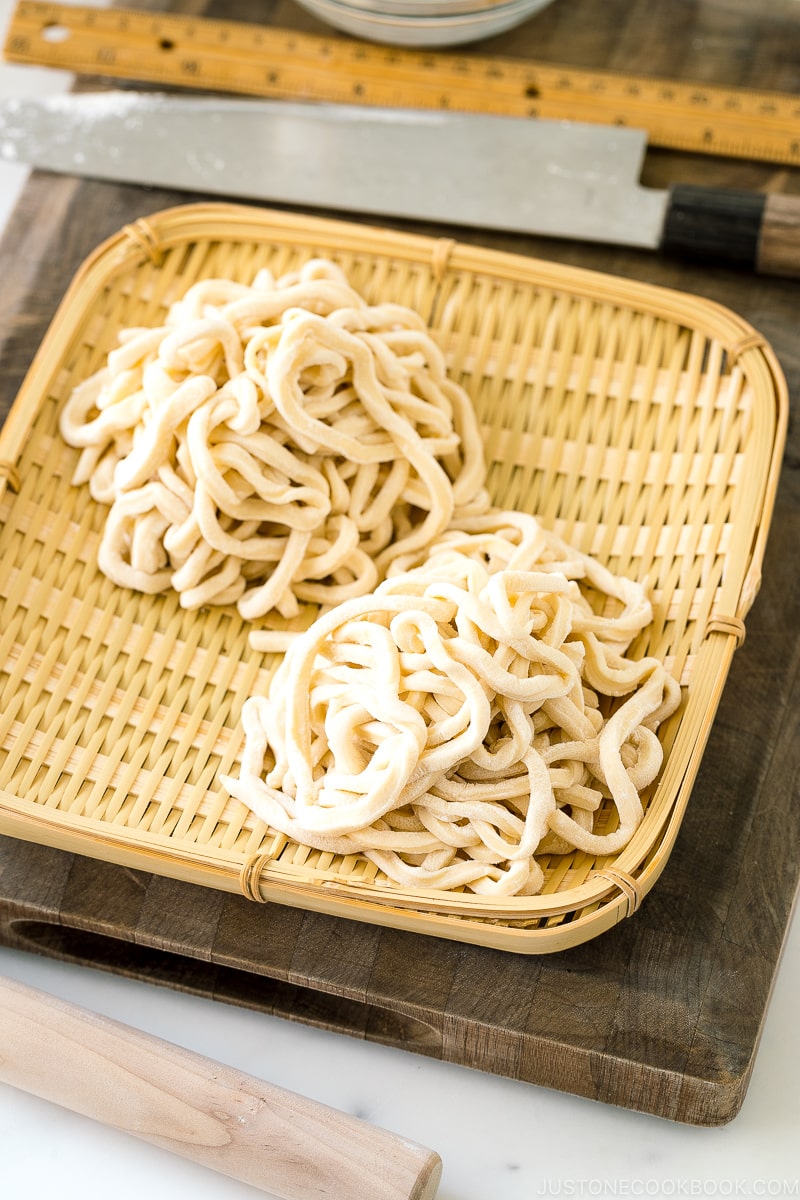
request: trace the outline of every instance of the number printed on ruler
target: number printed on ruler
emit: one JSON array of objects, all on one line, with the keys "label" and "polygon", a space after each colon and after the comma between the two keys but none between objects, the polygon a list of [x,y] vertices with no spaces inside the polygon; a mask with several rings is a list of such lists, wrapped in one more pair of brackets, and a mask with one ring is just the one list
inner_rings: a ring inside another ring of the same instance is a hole
[{"label": "number printed on ruler", "polygon": [[398,49],[336,37],[322,37],[266,26],[170,14],[157,14],[22,0],[13,13],[4,50],[9,60],[116,78],[266,97],[417,108],[434,108],[627,125],[646,130],[652,146],[800,165],[800,99],[790,94],[713,86],[506,58]]}]

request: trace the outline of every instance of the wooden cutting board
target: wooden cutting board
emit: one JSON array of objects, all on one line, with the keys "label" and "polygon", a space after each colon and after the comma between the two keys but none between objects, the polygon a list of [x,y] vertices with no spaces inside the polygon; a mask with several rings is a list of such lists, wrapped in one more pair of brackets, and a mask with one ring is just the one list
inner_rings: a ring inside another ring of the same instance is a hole
[{"label": "wooden cutting board", "polygon": [[[760,596],[748,619],[746,642],[737,653],[681,833],[665,873],[638,913],[596,941],[558,955],[528,958],[282,908],[135,872],[31,844],[0,838],[0,941],[11,946],[63,958],[552,1088],[698,1125],[717,1125],[733,1118],[744,1099],[800,875],[800,588],[800,434],[792,424]],[[187,198],[173,193],[34,175],[0,247],[0,417],[5,414],[67,283],[85,255],[120,226]],[[561,0],[538,19],[490,45],[502,52],[613,67],[621,47],[628,47],[628,69],[647,69],[643,54],[665,74],[691,73],[697,6],[685,0],[664,7],[617,0],[600,17],[592,0]],[[762,332],[777,350],[795,401],[800,387],[800,351],[796,334],[797,284],[669,264],[647,254],[458,230],[459,238],[648,280],[710,296],[739,312]],[[800,56],[785,49],[796,32],[779,0],[768,0],[731,32],[722,13],[705,12],[703,34],[718,56],[704,68],[722,81],[800,91]],[[660,186],[674,179],[799,192],[798,172],[664,153],[647,163],[649,181]],[[197,4],[173,6],[243,20],[262,19],[260,3]],[[314,31],[322,28],[292,5],[276,3],[269,19]],[[740,77],[744,61],[754,64],[750,78]]]}]

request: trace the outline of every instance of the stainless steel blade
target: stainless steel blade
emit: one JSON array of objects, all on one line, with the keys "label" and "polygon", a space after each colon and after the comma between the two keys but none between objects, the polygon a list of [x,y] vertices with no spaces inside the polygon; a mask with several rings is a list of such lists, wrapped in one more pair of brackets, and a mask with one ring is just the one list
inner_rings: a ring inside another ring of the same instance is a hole
[{"label": "stainless steel blade", "polygon": [[7,101],[0,104],[0,156],[52,171],[240,198],[652,248],[658,247],[668,194],[640,186],[638,179],[647,142],[644,131],[579,123],[460,113],[124,92],[103,92]]}]

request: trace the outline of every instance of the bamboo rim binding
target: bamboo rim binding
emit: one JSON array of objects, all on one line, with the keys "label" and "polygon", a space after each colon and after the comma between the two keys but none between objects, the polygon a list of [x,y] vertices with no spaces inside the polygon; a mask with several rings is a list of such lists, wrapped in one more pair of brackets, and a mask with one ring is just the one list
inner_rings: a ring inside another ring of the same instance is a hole
[{"label": "bamboo rim binding", "polygon": [[240,889],[246,898],[257,903],[268,903],[261,893],[260,882],[263,871],[273,859],[272,853],[259,853],[246,860],[243,865],[239,878]]},{"label": "bamboo rim binding", "polygon": [[593,872],[594,877],[607,880],[614,885],[625,898],[625,918],[629,917],[637,911],[641,904],[643,897],[643,892],[635,878],[626,872],[617,869],[613,867],[605,867]]},{"label": "bamboo rim binding", "polygon": [[147,219],[141,218],[134,223],[124,226],[122,232],[145,256],[149,260],[157,267],[162,263],[165,251],[160,241],[159,236]]},{"label": "bamboo rim binding", "polygon": [[720,633],[734,637],[737,649],[743,645],[746,635],[746,627],[744,622],[740,617],[716,615],[709,618],[706,627],[706,636],[716,633]]},{"label": "bamboo rim binding", "polygon": [[5,460],[0,460],[0,483],[6,483],[10,490],[15,493],[19,493],[21,486],[21,477],[18,469],[12,462]]}]

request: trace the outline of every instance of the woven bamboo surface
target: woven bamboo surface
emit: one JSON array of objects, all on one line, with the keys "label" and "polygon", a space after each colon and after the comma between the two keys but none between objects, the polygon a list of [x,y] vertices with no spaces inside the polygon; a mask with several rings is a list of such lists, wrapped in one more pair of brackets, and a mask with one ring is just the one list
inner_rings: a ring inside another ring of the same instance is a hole
[{"label": "woven bamboo surface", "polygon": [[[634,911],[662,871],[676,836],[747,611],[756,595],[786,429],[787,391],[773,352],[751,326],[724,308],[697,297],[455,242],[232,205],[216,204],[173,208],[126,228],[96,251],[77,274],[28,373],[0,441],[0,832],[247,896],[528,954],[559,950],[592,938]],[[614,570],[646,582],[654,604],[655,621],[632,650],[661,656],[682,684],[685,702],[661,732],[667,753],[661,777],[646,799],[646,817],[627,847],[611,860],[576,852],[546,860],[542,895],[489,900],[469,894],[411,890],[384,882],[364,860],[322,854],[274,835],[219,785],[218,776],[234,769],[242,743],[238,714],[247,695],[265,688],[278,659],[248,649],[248,628],[232,607],[186,613],[175,595],[149,597],[118,588],[96,570],[95,553],[106,510],[69,483],[77,456],[57,435],[57,413],[75,384],[100,366],[121,327],[159,324],[166,307],[197,280],[218,275],[248,283],[262,265],[280,275],[315,254],[335,258],[370,302],[390,299],[420,310],[445,351],[450,369],[471,394],[484,432],[492,500],[501,507],[524,509]]]}]

